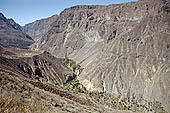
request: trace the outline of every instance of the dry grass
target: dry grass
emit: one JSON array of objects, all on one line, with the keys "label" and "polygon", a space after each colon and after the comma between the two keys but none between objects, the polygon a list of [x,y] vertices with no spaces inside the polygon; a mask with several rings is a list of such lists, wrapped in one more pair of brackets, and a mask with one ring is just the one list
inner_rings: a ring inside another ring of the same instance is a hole
[{"label": "dry grass", "polygon": [[19,98],[16,96],[20,96],[16,94],[15,96],[10,93],[11,92],[7,92],[3,91],[3,93],[1,88],[0,97],[0,113],[51,113],[52,109],[49,104],[49,103],[46,102],[41,99],[37,99],[36,97],[32,96],[25,98]]}]

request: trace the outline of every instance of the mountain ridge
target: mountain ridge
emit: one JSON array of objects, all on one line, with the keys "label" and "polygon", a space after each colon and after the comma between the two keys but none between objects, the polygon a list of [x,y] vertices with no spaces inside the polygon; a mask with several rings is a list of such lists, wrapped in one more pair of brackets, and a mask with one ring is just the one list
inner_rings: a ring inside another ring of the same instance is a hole
[{"label": "mountain ridge", "polygon": [[14,46],[23,48],[27,48],[29,46],[34,43],[33,39],[22,31],[22,27],[18,24],[12,19],[7,19],[1,12],[0,15],[0,40],[1,40],[0,44],[8,46]]}]

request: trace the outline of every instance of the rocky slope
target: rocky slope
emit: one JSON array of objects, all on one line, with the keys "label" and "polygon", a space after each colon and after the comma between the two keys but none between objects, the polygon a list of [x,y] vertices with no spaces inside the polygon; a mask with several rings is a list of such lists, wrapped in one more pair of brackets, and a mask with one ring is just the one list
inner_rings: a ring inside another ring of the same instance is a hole
[{"label": "rocky slope", "polygon": [[148,3],[139,3],[131,2],[131,3],[115,5],[103,6],[76,6],[66,9],[62,12],[60,14],[57,20],[51,24],[51,28],[48,32],[41,40],[37,41],[37,42],[33,48],[33,49],[38,50],[46,50],[58,57],[62,57],[67,56],[72,59],[81,64],[81,66],[86,67],[89,63],[93,61],[101,50],[102,46],[106,44],[120,34],[129,31],[135,27],[137,23],[139,23],[142,19],[148,12],[146,4]]},{"label": "rocky slope", "polygon": [[24,48],[32,44],[33,44],[34,40],[33,42],[32,38],[23,32],[22,31],[18,24],[16,24],[13,20],[9,19],[7,19],[1,12],[0,14],[0,44],[4,45],[8,46],[7,45],[19,47]]},{"label": "rocky slope", "polygon": [[28,50],[23,51],[19,49],[12,48],[6,47],[0,47],[2,48],[1,52],[0,61],[1,69],[3,66],[5,70],[8,67],[12,71],[21,75],[28,78],[38,80],[44,82],[50,83],[56,85],[63,85],[69,78],[70,77],[74,76],[73,75],[63,64],[60,59],[58,59],[51,55],[47,52],[41,53],[32,52]]},{"label": "rocky slope", "polygon": [[76,6],[66,9],[62,12],[60,14],[57,20],[51,24],[51,27],[43,38],[35,43],[33,47],[34,50],[45,50],[58,57],[69,57],[85,68],[82,73],[78,78],[88,90],[93,91],[107,92],[121,98],[120,100],[125,98],[139,100],[143,98],[151,102],[157,101],[163,104],[166,110],[170,112],[170,97],[169,71],[170,61],[169,63],[170,31],[170,22],[169,18],[170,6],[169,0],[140,0],[137,2],[132,2],[124,4],[111,5],[107,6]]},{"label": "rocky slope", "polygon": [[[91,97],[100,97],[98,96],[92,96],[93,92],[88,94],[83,91],[83,86],[76,80],[69,82],[69,78],[74,76],[73,72],[68,69],[62,62],[62,61],[54,57],[47,52],[43,53],[35,52],[27,50],[18,49],[11,47],[6,47],[0,46],[0,113],[24,113],[26,112],[33,113],[89,113],[93,112],[94,113],[133,113],[129,110],[123,111],[117,107],[113,109],[111,106],[105,105],[105,106],[100,103],[96,101]],[[65,87],[66,83],[70,83],[67,85],[69,89],[74,88],[74,91],[65,89]]]},{"label": "rocky slope", "polygon": [[0,112],[3,113],[23,113],[27,112],[32,113],[138,113],[140,112],[123,111],[112,109],[108,107],[106,107],[98,103],[96,103],[89,97],[84,96],[86,95],[81,94],[77,94],[72,92],[68,92],[68,91],[50,84],[44,83],[37,81],[30,80],[25,78],[23,78],[19,75],[14,73],[13,72],[0,69]]},{"label": "rocky slope", "polygon": [[23,25],[23,31],[30,36],[35,40],[40,39],[42,38],[44,34],[46,34],[50,27],[51,23],[53,23],[58,17],[58,15],[54,15],[52,16],[44,19],[38,20],[36,21],[25,25],[24,27]]},{"label": "rocky slope", "polygon": [[140,97],[152,102],[157,101],[163,104],[163,105],[168,112],[170,112],[170,93],[169,86],[170,74],[169,70],[170,64],[170,58],[169,54],[170,50],[169,48],[170,38],[170,14],[169,16],[170,6],[169,1],[161,1],[159,0],[149,1],[142,0],[130,6],[137,6],[136,11],[138,11],[138,8],[143,12],[140,8],[140,4],[145,4],[146,8],[146,15],[132,28],[125,31],[116,37],[106,45],[104,46],[102,51],[94,61],[90,64],[85,69],[80,76],[79,79],[84,85],[89,90],[95,90],[103,92],[108,92],[118,96],[122,99],[126,98],[140,100]]}]

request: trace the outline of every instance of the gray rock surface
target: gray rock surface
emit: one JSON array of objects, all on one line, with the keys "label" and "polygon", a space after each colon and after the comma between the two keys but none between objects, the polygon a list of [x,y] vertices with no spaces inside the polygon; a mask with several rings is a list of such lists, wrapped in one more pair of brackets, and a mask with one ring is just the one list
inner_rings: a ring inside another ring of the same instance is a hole
[{"label": "gray rock surface", "polygon": [[[116,36],[118,36],[123,33],[127,32],[133,29],[142,19],[148,12],[146,5],[143,5],[147,1],[142,1],[143,3],[135,2],[131,2],[126,4],[122,4],[105,6],[76,6],[69,8],[66,9],[62,12],[60,14],[57,20],[51,24],[51,27],[43,38],[42,38],[35,43],[33,47],[33,50],[44,50],[48,51],[54,55],[58,57],[63,57],[67,56],[72,59],[79,63],[84,67],[86,66],[95,59],[101,49],[103,45],[107,45],[109,41],[113,40]],[[83,55],[85,52],[86,54],[83,58],[78,56]],[[94,48],[93,50],[94,46],[89,46],[88,48],[88,45],[96,45],[95,50]]]},{"label": "gray rock surface", "polygon": [[59,17],[57,15],[53,15],[53,16],[39,20],[35,21],[36,22],[29,23],[23,26],[23,31],[34,39],[34,40],[41,39],[41,37],[45,34],[46,34],[50,27],[51,23],[52,23]]},{"label": "gray rock surface", "polygon": [[[142,0],[134,4],[143,5],[147,5],[146,10],[146,15],[137,23],[136,23],[134,27],[123,32],[118,35],[111,41],[103,47],[102,51],[93,62],[88,65],[79,77],[79,79],[84,85],[89,90],[95,90],[103,92],[108,92],[117,96],[121,98],[127,98],[139,100],[141,97],[149,101],[157,101],[161,102],[168,112],[170,112],[170,89],[169,91],[170,83],[170,73],[169,69],[170,65],[170,51],[169,47],[170,39],[170,28],[169,1],[162,1],[158,0],[152,1],[148,1]],[[139,6],[135,5],[138,11]]]}]

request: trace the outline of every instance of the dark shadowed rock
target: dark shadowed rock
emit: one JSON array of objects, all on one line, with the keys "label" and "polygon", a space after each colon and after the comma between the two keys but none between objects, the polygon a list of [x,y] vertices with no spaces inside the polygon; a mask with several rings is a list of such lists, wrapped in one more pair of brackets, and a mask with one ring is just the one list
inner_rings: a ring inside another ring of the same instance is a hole
[{"label": "dark shadowed rock", "polygon": [[7,20],[9,21],[9,23],[16,29],[20,31],[23,31],[23,28],[11,18]]}]

